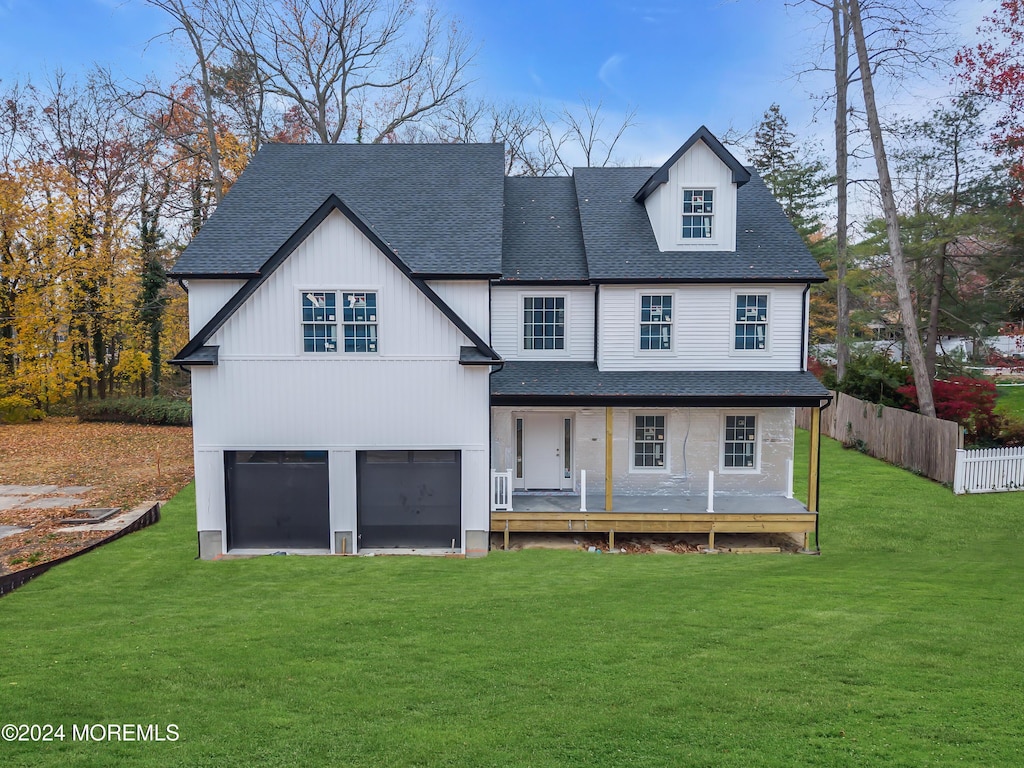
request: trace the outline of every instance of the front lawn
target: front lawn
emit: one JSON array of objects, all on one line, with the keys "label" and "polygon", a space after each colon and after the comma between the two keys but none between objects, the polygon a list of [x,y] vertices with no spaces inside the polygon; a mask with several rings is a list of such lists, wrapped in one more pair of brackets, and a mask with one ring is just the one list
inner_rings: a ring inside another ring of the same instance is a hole
[{"label": "front lawn", "polygon": [[[821,556],[616,555],[549,551],[495,552],[485,559],[280,557],[198,562],[191,488],[164,509],[162,523],[71,561],[0,600],[0,723],[64,724],[64,742],[0,744],[0,764],[7,766],[229,766],[523,766],[902,766],[949,765],[1021,766],[1024,762],[1024,573],[1021,493],[955,497],[946,489],[825,440],[823,456]],[[72,742],[73,724],[176,724],[177,742]]]}]

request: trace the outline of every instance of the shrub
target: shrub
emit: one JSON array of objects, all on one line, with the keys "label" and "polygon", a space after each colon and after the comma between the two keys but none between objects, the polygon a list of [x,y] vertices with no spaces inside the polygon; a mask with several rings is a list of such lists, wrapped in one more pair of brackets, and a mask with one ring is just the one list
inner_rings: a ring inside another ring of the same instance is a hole
[{"label": "shrub", "polygon": [[45,414],[30,400],[22,395],[12,394],[0,398],[0,423],[15,424],[41,420]]},{"label": "shrub", "polygon": [[[995,384],[991,381],[961,376],[957,376],[947,380],[938,380],[933,383],[932,388],[936,414],[939,418],[957,422],[966,430],[966,440],[969,444],[992,443],[996,441],[1000,433],[1001,419],[994,411],[997,394]],[[917,409],[917,388],[909,384],[898,390],[910,400],[913,409]]]},{"label": "shrub", "polygon": [[78,408],[78,415],[81,421],[97,421],[162,425],[189,426],[191,422],[191,407],[189,402],[160,397],[150,398],[121,398],[89,401]]},{"label": "shrub", "polygon": [[906,403],[906,397],[900,393],[900,388],[906,384],[908,376],[906,370],[902,364],[891,359],[887,354],[878,352],[854,354],[849,360],[845,375],[841,381],[836,381],[834,369],[827,369],[822,380],[826,387],[842,392],[859,399],[892,407],[903,407]]}]

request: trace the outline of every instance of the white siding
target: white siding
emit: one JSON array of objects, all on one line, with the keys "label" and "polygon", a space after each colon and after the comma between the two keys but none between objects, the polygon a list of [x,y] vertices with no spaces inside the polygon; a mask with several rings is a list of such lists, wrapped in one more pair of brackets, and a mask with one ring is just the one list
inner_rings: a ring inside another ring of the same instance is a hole
[{"label": "white siding", "polygon": [[444,281],[432,280],[427,283],[481,338],[488,341],[490,334],[489,287],[488,281],[476,281],[456,280]]},{"label": "white siding", "polygon": [[[470,343],[435,306],[340,213],[332,213],[208,342],[221,346],[218,366],[193,368],[192,383],[199,530],[225,530],[223,450],[329,450],[331,530],[355,530],[355,451],[370,449],[454,449],[462,452],[464,530],[487,530],[488,515],[489,369],[458,365],[459,347]],[[301,351],[300,290],[311,289],[368,289],[378,290],[380,355],[306,354]],[[441,291],[479,320],[487,304],[487,281],[441,286]],[[198,309],[216,304],[204,287],[200,291]]]},{"label": "white siding", "polygon": [[[661,251],[734,251],[736,242],[736,187],[732,179],[732,172],[702,141],[698,141],[669,169],[669,180],[648,197],[644,203]],[[682,192],[683,188],[713,189],[715,193],[714,208],[713,239],[694,242],[681,240]]]},{"label": "white siding", "polygon": [[[297,358],[303,356],[301,333],[301,291],[311,289],[361,289],[377,291],[380,358],[458,358],[459,346],[470,343],[434,305],[339,212],[333,212],[236,312],[208,343],[220,346],[220,360],[282,357]],[[486,302],[486,281],[474,281],[473,285],[464,287],[465,295],[475,288]]]},{"label": "white siding", "polygon": [[188,284],[189,327],[190,335],[194,335],[218,312],[246,281],[242,280],[201,280],[189,279]]},{"label": "white siding", "polygon": [[[594,360],[594,290],[592,286],[547,287],[543,286],[527,287],[495,286],[492,290],[491,302],[492,324],[492,346],[504,358],[510,360],[538,360],[543,359]],[[549,352],[526,351],[522,349],[523,318],[522,313],[522,297],[543,295],[566,295],[567,333],[566,349]]]},{"label": "white siding", "polygon": [[[600,370],[801,370],[801,358],[803,286],[744,285],[740,286],[719,285],[602,286],[600,294],[599,362]],[[764,351],[741,352],[733,350],[735,298],[737,293],[768,293],[768,348]],[[656,352],[639,350],[639,316],[637,296],[642,293],[673,295],[673,350]]]}]

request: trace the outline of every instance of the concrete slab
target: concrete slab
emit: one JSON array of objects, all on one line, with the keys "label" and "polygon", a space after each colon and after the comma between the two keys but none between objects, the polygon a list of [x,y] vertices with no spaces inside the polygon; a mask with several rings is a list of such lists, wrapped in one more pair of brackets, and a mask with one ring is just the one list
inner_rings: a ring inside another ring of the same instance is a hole
[{"label": "concrete slab", "polygon": [[131,510],[123,512],[101,522],[86,526],[76,525],[55,529],[56,532],[80,532],[84,530],[113,532],[121,530],[137,520],[148,512],[156,502],[149,501]]},{"label": "concrete slab", "polygon": [[23,485],[0,485],[0,495],[40,495],[58,492],[58,485],[35,485],[31,486]]},{"label": "concrete slab", "polygon": [[57,497],[38,498],[25,500],[15,508],[22,509],[49,509],[81,505],[84,500],[78,497],[63,496]]},{"label": "concrete slab", "polygon": [[0,525],[0,539],[23,532],[30,529],[15,527],[17,526],[6,526]]},{"label": "concrete slab", "polygon": [[30,498],[30,496],[24,495],[0,495],[0,511],[10,510],[18,506]]},{"label": "concrete slab", "polygon": [[90,486],[79,486],[60,486],[55,492],[70,496],[75,495],[82,495],[94,489]]}]

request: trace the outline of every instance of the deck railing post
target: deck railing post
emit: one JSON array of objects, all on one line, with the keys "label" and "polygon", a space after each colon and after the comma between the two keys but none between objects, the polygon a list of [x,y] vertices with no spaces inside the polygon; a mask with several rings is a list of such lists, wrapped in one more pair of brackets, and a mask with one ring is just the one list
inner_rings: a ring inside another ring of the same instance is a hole
[{"label": "deck railing post", "polygon": [[586,470],[581,468],[580,475],[580,512],[587,512],[587,485]]},{"label": "deck railing post", "polygon": [[787,459],[786,464],[786,472],[787,482],[786,499],[792,499],[794,494],[793,467],[793,459]]},{"label": "deck railing post", "polygon": [[714,472],[710,470],[708,472],[708,494],[707,513],[714,513],[714,506],[713,502],[714,496]]}]

